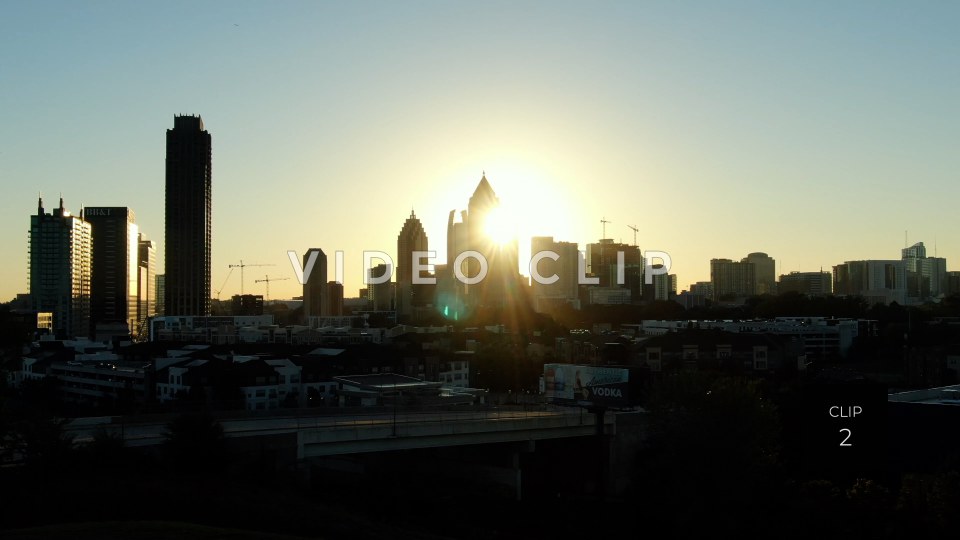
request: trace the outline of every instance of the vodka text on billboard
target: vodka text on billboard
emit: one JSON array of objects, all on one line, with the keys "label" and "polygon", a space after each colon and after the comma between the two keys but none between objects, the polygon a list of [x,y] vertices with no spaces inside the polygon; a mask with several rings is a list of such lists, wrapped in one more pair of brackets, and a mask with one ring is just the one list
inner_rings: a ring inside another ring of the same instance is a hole
[{"label": "vodka text on billboard", "polygon": [[547,400],[558,402],[583,402],[593,404],[628,405],[627,385],[629,372],[627,369],[567,364],[544,364],[544,389]]}]

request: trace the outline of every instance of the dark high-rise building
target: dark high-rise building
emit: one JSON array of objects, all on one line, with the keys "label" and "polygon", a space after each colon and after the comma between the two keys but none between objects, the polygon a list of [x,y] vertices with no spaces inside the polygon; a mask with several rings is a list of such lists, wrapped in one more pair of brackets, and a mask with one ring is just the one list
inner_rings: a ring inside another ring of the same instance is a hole
[{"label": "dark high-rise building", "polygon": [[372,282],[382,278],[393,270],[386,264],[379,264],[374,267],[367,270],[368,276],[368,280],[367,297],[371,304],[371,309],[377,311],[393,311],[395,308],[395,287],[394,283],[388,280],[378,283]]},{"label": "dark high-rise building", "polygon": [[[308,322],[310,317],[317,317],[326,315],[327,309],[327,257],[321,248],[311,248],[304,254],[302,263],[304,275],[303,296],[303,317]],[[310,260],[314,257],[314,252],[316,255],[312,264]]]},{"label": "dark high-rise building", "polygon": [[[639,246],[613,242],[613,239],[600,239],[598,243],[587,244],[586,257],[587,269],[593,276],[599,278],[599,287],[618,287],[630,289],[630,302],[638,303],[644,295],[643,288],[643,273],[644,261]],[[647,299],[652,300],[655,294],[655,288],[651,285],[646,293]]]},{"label": "dark high-rise building", "polygon": [[[478,252],[487,261],[487,276],[479,283],[466,286],[468,304],[476,306],[501,307],[518,296],[520,286],[518,256],[518,242],[516,238],[501,243],[489,235],[490,220],[503,219],[495,214],[500,205],[499,199],[484,174],[469,201],[465,217],[466,249]],[[466,277],[476,278],[481,273],[481,263],[472,257],[466,260]]]},{"label": "dark high-rise building", "polygon": [[331,281],[327,283],[327,303],[326,301],[327,310],[322,314],[325,316],[343,316],[344,290],[343,285],[335,281]]},{"label": "dark high-rise building", "polygon": [[[428,239],[422,224],[411,210],[411,215],[405,222],[398,236],[398,266],[396,270],[397,279],[396,284],[397,293],[396,306],[397,311],[403,315],[409,315],[412,311],[414,300],[414,283],[413,266],[414,260],[413,256],[414,252],[426,252],[428,248]],[[427,277],[427,270],[422,270],[417,277]],[[426,265],[426,259],[417,259],[418,265]]]},{"label": "dark high-rise building", "polygon": [[948,296],[958,294],[960,294],[960,271],[947,271],[945,278],[946,288],[944,292]]},{"label": "dark high-rise building", "polygon": [[53,330],[59,338],[89,337],[90,321],[91,266],[91,226],[87,221],[66,211],[61,197],[59,207],[48,214],[44,212],[42,200],[38,201],[37,215],[32,216],[29,243],[29,253],[30,299],[34,311],[53,313]]},{"label": "dark high-rise building", "polygon": [[211,204],[212,152],[211,138],[199,116],[175,116],[173,129],[167,130],[165,229],[165,298],[164,307],[166,315],[205,316],[211,313]]},{"label": "dark high-rise building", "polygon": [[92,240],[91,330],[92,334],[98,339],[135,334],[138,326],[139,270],[139,234],[134,212],[127,207],[86,207],[83,211],[83,218],[91,224]]},{"label": "dark high-rise building", "polygon": [[579,285],[578,281],[580,256],[577,243],[556,241],[551,237],[531,237],[531,256],[535,257],[539,253],[550,252],[558,256],[557,261],[545,256],[538,261],[536,270],[541,279],[535,279],[531,272],[531,285],[534,310],[541,313],[549,312],[563,305],[571,305],[579,310]]},{"label": "dark high-rise building", "polygon": [[[459,320],[460,313],[465,312],[465,285],[456,277],[454,264],[460,254],[469,249],[467,243],[467,211],[459,211],[460,221],[457,221],[458,211],[451,210],[448,216],[446,246],[447,244],[447,253],[446,264],[435,266],[437,277],[436,297],[434,301],[443,315],[452,320]],[[462,272],[467,266],[463,262],[460,266]]]},{"label": "dark high-rise building", "polygon": [[159,274],[155,276],[154,283],[155,297],[156,301],[155,310],[157,316],[164,316],[166,312],[165,310],[166,288],[165,284],[166,282],[166,278],[165,274]]}]

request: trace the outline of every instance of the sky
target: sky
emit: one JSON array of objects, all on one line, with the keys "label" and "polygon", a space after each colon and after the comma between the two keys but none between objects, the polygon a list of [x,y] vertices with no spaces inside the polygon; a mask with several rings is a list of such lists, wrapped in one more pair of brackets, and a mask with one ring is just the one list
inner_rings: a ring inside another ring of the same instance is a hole
[{"label": "sky", "polygon": [[922,241],[954,270],[960,269],[960,3],[947,1],[623,2],[470,2],[0,1],[0,302],[28,291],[28,228],[40,191],[49,210],[62,192],[67,209],[77,213],[82,206],[128,206],[144,234],[159,243],[158,264],[162,273],[165,135],[176,114],[201,114],[213,143],[213,292],[225,300],[241,290],[240,276],[227,267],[238,263],[274,265],[245,269],[244,292],[264,295],[267,276],[272,300],[302,294],[286,251],[343,251],[345,296],[356,296],[363,280],[363,250],[396,251],[397,235],[412,209],[421,220],[440,263],[445,259],[447,213],[464,207],[484,172],[516,228],[524,257],[532,234],[581,244],[606,236],[627,243],[637,242],[641,249],[669,252],[680,289],[709,278],[710,258],[739,259],[759,250],[776,259],[778,273],[824,270],[850,259],[898,259],[904,243]]}]

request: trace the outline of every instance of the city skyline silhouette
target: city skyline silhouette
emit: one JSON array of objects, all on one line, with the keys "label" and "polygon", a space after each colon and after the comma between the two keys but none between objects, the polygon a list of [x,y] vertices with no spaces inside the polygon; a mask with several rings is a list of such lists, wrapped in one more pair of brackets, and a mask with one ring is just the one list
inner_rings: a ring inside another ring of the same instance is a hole
[{"label": "city skyline silhouette", "polygon": [[[777,273],[824,270],[848,260],[897,258],[905,234],[951,261],[960,257],[951,203],[958,194],[956,143],[957,42],[950,29],[957,7],[841,6],[777,6],[761,12],[746,4],[726,6],[571,6],[403,7],[378,4],[372,11],[348,6],[205,4],[184,18],[166,7],[50,4],[17,4],[3,23],[5,69],[10,85],[8,127],[0,137],[0,171],[8,187],[0,220],[0,299],[27,292],[26,228],[39,190],[50,198],[61,192],[74,213],[82,206],[126,206],[136,212],[141,230],[158,243],[158,261],[163,261],[164,132],[176,114],[200,114],[213,136],[212,285],[220,285],[239,260],[287,266],[286,250],[345,251],[345,295],[354,296],[362,285],[361,250],[395,251],[397,235],[412,207],[443,260],[447,213],[463,207],[483,171],[517,223],[521,261],[529,258],[530,236],[550,236],[584,246],[605,237],[670,253],[680,289],[709,278],[709,260],[764,252],[777,259]],[[272,298],[300,296],[292,278],[272,287]],[[222,297],[240,292],[239,276],[229,276]]]}]

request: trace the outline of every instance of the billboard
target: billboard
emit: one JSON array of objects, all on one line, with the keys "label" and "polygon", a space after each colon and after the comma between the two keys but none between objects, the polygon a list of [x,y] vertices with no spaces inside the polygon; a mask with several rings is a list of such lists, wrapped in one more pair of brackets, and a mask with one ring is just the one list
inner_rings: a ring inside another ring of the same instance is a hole
[{"label": "billboard", "polygon": [[628,406],[628,369],[568,364],[544,364],[544,391],[548,401],[566,404]]}]

